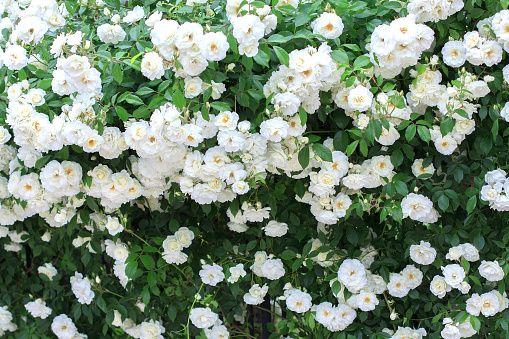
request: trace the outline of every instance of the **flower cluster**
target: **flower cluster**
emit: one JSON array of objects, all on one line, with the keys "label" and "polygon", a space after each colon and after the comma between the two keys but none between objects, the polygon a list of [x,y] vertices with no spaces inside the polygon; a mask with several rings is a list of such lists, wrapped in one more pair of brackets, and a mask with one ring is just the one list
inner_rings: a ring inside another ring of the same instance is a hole
[{"label": "flower cluster", "polygon": [[447,19],[447,18],[461,10],[464,6],[464,2],[461,0],[444,1],[438,0],[431,1],[421,0],[410,0],[407,6],[408,12],[414,15],[416,22],[426,22],[431,21],[436,22]]},{"label": "flower cluster", "polygon": [[[507,139],[508,102],[498,115],[501,101],[506,102],[509,66],[502,68],[503,50],[509,51],[509,10],[490,16],[491,5],[453,0],[412,0],[402,6],[382,0],[375,11],[371,2],[319,2],[280,0],[268,4],[251,0],[165,2],[149,1],[141,7],[129,2],[80,1],[22,0],[0,3],[0,91],[0,217],[1,283],[0,333],[22,329],[21,337],[37,328],[44,337],[50,330],[60,339],[95,337],[122,335],[143,339],[174,336],[226,338],[264,329],[244,320],[270,311],[284,319],[274,322],[274,335],[324,337],[331,331],[359,337],[379,334],[396,339],[424,337],[427,333],[415,319],[423,318],[435,333],[449,339],[491,334],[507,327],[506,263],[499,251],[509,242],[505,225],[494,227],[506,218],[496,211],[509,211],[507,172],[505,159]],[[453,30],[449,38],[439,20],[447,19]],[[369,315],[371,323],[395,328],[381,330],[364,322]],[[478,207],[477,195],[495,211]],[[82,328],[84,317],[92,324]],[[403,309],[405,320],[397,320]]]},{"label": "flower cluster", "polygon": [[83,274],[76,272],[74,276],[70,278],[71,287],[73,292],[81,304],[90,304],[94,298],[95,294],[91,289],[91,283],[87,278],[83,278]]},{"label": "flower cluster", "polygon": [[17,326],[16,324],[12,322],[13,318],[12,313],[9,311],[7,306],[2,306],[4,307],[0,307],[0,335],[4,335],[6,331],[13,332],[17,330]]},{"label": "flower cluster", "polygon": [[258,54],[259,48],[259,40],[274,30],[277,25],[277,16],[271,13],[271,6],[265,5],[263,7],[251,5],[252,0],[240,7],[242,2],[238,0],[228,0],[226,6],[226,14],[233,27],[232,33],[238,43],[239,54],[249,57],[253,57]]},{"label": "flower cluster", "polygon": [[506,190],[506,182],[509,184],[507,177],[507,173],[501,169],[497,169],[486,173],[485,178],[484,178],[487,185],[483,186],[481,190],[481,199],[488,202],[490,207],[491,208],[497,211],[509,211],[509,198],[507,194],[509,187]]},{"label": "flower cluster", "polygon": [[405,68],[416,64],[421,56],[422,52],[430,48],[434,38],[434,33],[432,29],[423,24],[417,24],[413,14],[409,14],[408,16],[399,18],[391,22],[389,25],[385,24],[377,26],[373,32],[370,43],[367,48],[370,52],[370,59],[375,66],[375,74],[379,74],[386,78],[394,78]]},{"label": "flower cluster", "polygon": [[51,324],[51,329],[58,339],[79,338],[87,338],[87,336],[79,333],[77,327],[73,322],[68,316],[64,314],[60,314],[54,318]]},{"label": "flower cluster", "polygon": [[34,301],[30,302],[26,304],[25,305],[26,310],[34,317],[39,317],[43,319],[47,318],[52,312],[52,309],[46,306],[46,302],[39,298]]},{"label": "flower cluster", "polygon": [[164,250],[162,256],[165,261],[170,264],[175,264],[179,265],[185,263],[188,258],[187,254],[183,253],[182,250],[190,246],[194,237],[194,233],[186,227],[181,227],[172,235],[167,237],[164,241],[162,245]]},{"label": "flower cluster", "polygon": [[489,40],[484,37],[482,37],[478,31],[473,31],[465,34],[463,42],[459,41],[450,41],[446,43],[442,49],[444,63],[449,66],[457,68],[462,66],[467,61],[472,64],[478,66],[484,64],[487,66],[492,66],[501,62],[503,49],[502,50],[502,45],[495,40]]},{"label": "flower cluster", "polygon": [[344,69],[339,69],[337,65],[329,54],[333,51],[327,43],[322,43],[318,49],[311,46],[301,50],[294,50],[288,54],[289,59],[288,66],[280,65],[277,71],[273,72],[263,88],[264,94],[268,99],[270,97],[276,111],[281,113],[285,117],[290,119],[289,124],[295,121],[300,124],[298,128],[294,127],[290,134],[295,137],[302,134],[305,130],[305,126],[301,126],[299,117],[294,114],[299,113],[299,107],[302,107],[307,113],[311,114],[315,113],[321,104],[319,95],[320,91],[329,91],[334,86],[340,86],[340,78]]}]

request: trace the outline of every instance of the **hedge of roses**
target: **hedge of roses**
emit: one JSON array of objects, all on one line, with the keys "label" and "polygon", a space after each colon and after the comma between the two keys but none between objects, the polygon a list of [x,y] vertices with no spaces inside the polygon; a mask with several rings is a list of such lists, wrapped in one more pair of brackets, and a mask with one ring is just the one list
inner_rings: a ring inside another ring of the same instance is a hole
[{"label": "hedge of roses", "polygon": [[509,300],[505,291],[509,281],[509,151],[509,68],[506,63],[509,46],[509,1],[487,0],[329,0],[125,1],[113,0],[4,0],[0,2],[0,270],[0,335],[9,338],[256,338],[270,334],[270,338],[505,338],[509,332]]}]

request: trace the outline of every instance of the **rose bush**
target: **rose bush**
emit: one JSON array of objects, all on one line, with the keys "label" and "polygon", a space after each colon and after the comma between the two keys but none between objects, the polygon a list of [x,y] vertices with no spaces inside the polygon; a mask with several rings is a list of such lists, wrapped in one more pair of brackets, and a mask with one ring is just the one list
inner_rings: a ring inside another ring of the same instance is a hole
[{"label": "rose bush", "polygon": [[506,172],[509,168],[509,68],[504,61],[509,48],[508,0],[311,1],[287,0],[170,1],[68,0],[5,0],[0,3],[0,252],[0,334],[8,338],[258,338],[423,338],[507,337],[509,332],[507,286],[509,282],[509,180]]}]

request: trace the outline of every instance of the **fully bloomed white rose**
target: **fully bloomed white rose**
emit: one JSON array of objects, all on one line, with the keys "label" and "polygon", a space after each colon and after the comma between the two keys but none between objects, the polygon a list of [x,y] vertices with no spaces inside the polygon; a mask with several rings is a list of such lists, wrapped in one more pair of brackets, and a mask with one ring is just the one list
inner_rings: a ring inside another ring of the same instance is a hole
[{"label": "fully bloomed white rose", "polygon": [[438,138],[434,141],[437,151],[444,155],[448,155],[452,154],[457,147],[458,145],[457,141],[450,135],[446,135]]},{"label": "fully bloomed white rose", "polygon": [[413,164],[412,165],[412,173],[417,177],[423,174],[432,174],[435,172],[435,168],[433,164],[433,163],[424,168],[423,165],[424,159],[415,159]]},{"label": "fully bloomed white rose", "polygon": [[479,267],[479,271],[480,275],[489,281],[494,282],[502,280],[504,277],[504,272],[497,261],[484,261],[484,259]]},{"label": "fully bloomed white rose", "polygon": [[224,280],[225,276],[223,272],[223,270],[221,266],[214,264],[212,266],[207,264],[202,266],[202,268],[199,272],[199,274],[203,282],[204,283],[212,286],[216,286],[220,281]]},{"label": "fully bloomed white rose", "polygon": [[484,316],[489,317],[487,316],[492,316],[499,312],[500,308],[500,304],[499,299],[496,294],[495,294],[491,292],[487,292],[489,293],[483,293],[480,297],[480,311]]},{"label": "fully bloomed white rose", "polygon": [[46,263],[38,268],[38,273],[43,274],[45,274],[51,281],[55,275],[57,275],[58,272],[54,266],[50,263]]},{"label": "fully bloomed white rose", "polygon": [[3,56],[3,62],[6,67],[11,70],[20,70],[28,64],[27,52],[24,48],[18,45],[11,45],[5,49]]},{"label": "fully bloomed white rose", "polygon": [[430,291],[436,296],[441,299],[445,296],[447,292],[451,291],[451,286],[447,284],[447,283],[444,278],[444,277],[436,275],[433,279],[430,284]]},{"label": "fully bloomed white rose", "polygon": [[260,126],[260,134],[265,138],[270,141],[275,142],[279,142],[283,139],[287,137],[288,132],[289,124],[280,117],[276,117],[262,122]]},{"label": "fully bloomed white rose", "polygon": [[87,279],[83,279],[83,276],[79,273],[75,271],[75,276],[71,277],[70,281],[71,281],[72,288],[73,292],[78,299],[81,304],[90,304],[92,301],[95,295],[91,288],[91,284]]},{"label": "fully bloomed white rose", "polygon": [[208,308],[195,308],[191,310],[190,315],[190,319],[193,324],[194,325],[199,328],[208,328],[214,325],[218,319],[218,317],[216,313],[212,312],[210,308],[206,307]]},{"label": "fully bloomed white rose", "polygon": [[358,86],[351,90],[348,95],[348,104],[352,110],[357,110],[361,112],[365,111],[371,107],[372,102],[374,95],[366,87],[362,86]]},{"label": "fully bloomed white rose", "polygon": [[306,312],[311,308],[312,304],[312,297],[307,293],[296,289],[286,298],[286,304],[289,310],[298,313],[302,313]]},{"label": "fully bloomed white rose", "polygon": [[260,288],[259,284],[254,284],[250,289],[248,293],[246,293],[243,297],[244,302],[251,305],[257,305],[263,302],[265,296],[268,291],[268,287],[266,284],[261,287]]},{"label": "fully bloomed white rose", "polygon": [[370,311],[374,310],[376,306],[380,303],[379,302],[375,294],[375,293],[367,291],[361,291],[356,297],[356,306],[363,311]]},{"label": "fully bloomed white rose", "polygon": [[474,262],[480,259],[479,254],[479,252],[476,247],[469,243],[458,245],[462,247],[463,254],[462,255],[466,260],[470,262]]},{"label": "fully bloomed white rose", "polygon": [[444,328],[444,330],[443,328],[440,334],[441,334],[442,338],[447,339],[460,339],[461,337],[460,331],[459,328],[451,324],[446,324]]},{"label": "fully bloomed white rose", "polygon": [[144,55],[141,64],[141,70],[142,74],[151,80],[153,80],[157,78],[161,78],[164,74],[163,59],[155,52],[151,52]]},{"label": "fully bloomed white rose", "polygon": [[120,25],[112,25],[107,23],[102,25],[97,28],[97,34],[100,40],[104,42],[105,43],[109,43],[116,44],[121,41],[125,40],[126,33],[122,28]]},{"label": "fully bloomed white rose", "polygon": [[446,65],[457,68],[461,66],[465,63],[466,59],[466,55],[465,44],[459,41],[448,41],[442,49],[443,60]]},{"label": "fully bloomed white rose", "polygon": [[353,293],[357,293],[364,288],[367,284],[366,270],[363,264],[357,259],[346,259],[340,266],[338,272],[338,279],[349,291]]},{"label": "fully bloomed white rose", "polygon": [[145,15],[143,8],[144,7],[139,6],[135,6],[133,10],[129,11],[126,16],[122,19],[123,22],[128,23],[134,23],[142,19]]},{"label": "fully bloomed white rose", "polygon": [[281,259],[268,259],[261,265],[260,269],[263,276],[271,280],[276,280],[284,276],[285,274],[285,270],[282,262]]},{"label": "fully bloomed white rose", "polygon": [[182,227],[177,230],[174,235],[177,242],[182,245],[183,248],[186,248],[190,246],[194,237],[194,233],[186,227]]},{"label": "fully bloomed white rose", "polygon": [[507,174],[504,170],[500,169],[495,169],[497,170],[490,171],[486,173],[485,177],[485,181],[488,185],[492,185],[492,186],[498,182],[503,182],[506,180]]},{"label": "fully bloomed white rose", "polygon": [[407,295],[410,290],[410,286],[408,285],[406,277],[400,274],[391,274],[390,280],[388,284],[387,283],[387,288],[390,295],[401,298]]},{"label": "fully bloomed white rose", "polygon": [[184,93],[186,98],[193,98],[199,95],[202,91],[202,80],[198,77],[187,77],[183,80],[185,81],[184,90],[185,88],[185,93]]},{"label": "fully bloomed white rose", "polygon": [[459,288],[466,276],[465,270],[458,264],[452,264],[445,266],[442,271],[446,283],[452,287],[455,288]]},{"label": "fully bloomed white rose", "polygon": [[414,220],[418,220],[425,217],[430,214],[433,209],[433,205],[430,199],[423,195],[413,193],[409,193],[406,197],[402,199],[401,206],[403,213],[403,217],[409,217]]},{"label": "fully bloomed white rose", "polygon": [[232,267],[231,266],[229,270],[230,272],[230,276],[227,280],[228,282],[233,283],[237,282],[238,281],[240,277],[244,277],[246,275],[246,271],[244,269],[244,265],[242,264],[237,264],[236,266]]},{"label": "fully bloomed white rose", "polygon": [[47,318],[52,312],[51,308],[50,308],[46,306],[46,302],[39,298],[32,302],[25,304],[25,307],[30,314],[34,317],[39,317],[43,319]]},{"label": "fully bloomed white rose", "polygon": [[117,218],[113,218],[109,216],[108,215],[108,220],[106,223],[105,228],[108,230],[109,234],[113,236],[123,231],[124,228]]},{"label": "fully bloomed white rose", "polygon": [[233,35],[240,44],[249,45],[256,43],[264,36],[265,26],[257,15],[247,14],[233,21]]},{"label": "fully bloomed white rose", "polygon": [[262,228],[267,236],[276,237],[281,237],[286,234],[288,230],[288,226],[286,223],[278,222],[274,220],[270,220],[266,226]]},{"label": "fully bloomed white rose", "polygon": [[78,334],[76,326],[68,316],[64,314],[61,314],[53,319],[51,326],[53,333],[60,339],[70,339],[74,338],[74,336]]},{"label": "fully bloomed white rose", "polygon": [[310,24],[314,34],[319,34],[328,39],[333,39],[337,38],[342,34],[344,27],[342,20],[340,17],[333,13],[324,12],[316,19]]},{"label": "fully bloomed white rose", "polygon": [[226,36],[221,32],[209,32],[202,36],[199,43],[200,50],[202,54],[207,60],[212,61],[219,61],[225,58],[229,47]]}]

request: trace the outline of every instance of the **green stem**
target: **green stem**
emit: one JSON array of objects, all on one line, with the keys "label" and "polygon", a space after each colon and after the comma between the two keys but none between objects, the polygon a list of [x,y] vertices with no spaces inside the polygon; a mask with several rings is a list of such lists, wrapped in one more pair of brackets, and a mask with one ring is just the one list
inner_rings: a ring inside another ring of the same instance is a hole
[{"label": "green stem", "polygon": [[194,304],[195,304],[197,300],[197,296],[198,296],[204,284],[205,283],[202,283],[197,293],[196,294],[190,310],[186,326],[187,338],[190,339],[190,333],[189,328],[190,316],[192,309],[193,311]]}]

